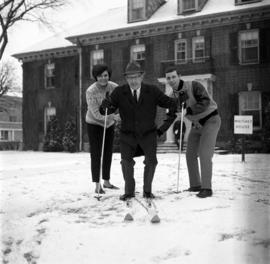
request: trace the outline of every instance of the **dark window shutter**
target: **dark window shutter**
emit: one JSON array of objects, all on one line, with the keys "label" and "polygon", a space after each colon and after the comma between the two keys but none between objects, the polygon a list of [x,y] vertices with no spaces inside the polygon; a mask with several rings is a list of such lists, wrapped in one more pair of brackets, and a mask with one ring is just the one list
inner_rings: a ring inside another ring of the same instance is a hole
[{"label": "dark window shutter", "polygon": [[235,64],[233,65],[239,64],[238,51],[238,32],[233,32],[235,33],[230,33],[229,39],[230,43],[229,42],[230,52],[230,64]]},{"label": "dark window shutter", "polygon": [[206,36],[205,39],[205,57],[206,57],[210,59],[211,59],[211,38],[210,36]]},{"label": "dark window shutter", "polygon": [[43,65],[39,66],[38,72],[39,78],[39,87],[40,89],[44,89],[46,84],[46,79],[45,81],[46,76],[45,76],[46,74],[45,73],[46,67],[45,69],[46,65],[47,64],[41,64]]},{"label": "dark window shutter", "polygon": [[262,63],[266,63],[270,61],[270,28],[265,28],[267,29],[261,29],[260,32],[259,37],[260,35],[260,62]]},{"label": "dark window shutter", "polygon": [[144,69],[146,73],[148,72],[152,72],[154,68],[154,64],[153,51],[153,45],[154,44],[150,43],[146,45],[146,51],[145,56]]},{"label": "dark window shutter", "polygon": [[111,49],[108,48],[104,50],[104,63],[107,64],[111,69],[112,63],[112,54]]},{"label": "dark window shutter", "polygon": [[129,46],[124,48],[123,47],[122,54],[122,64],[123,72],[124,72],[126,67],[130,60],[130,48]]},{"label": "dark window shutter", "polygon": [[177,39],[176,36],[172,35],[173,36],[168,36],[167,49],[167,58],[165,59],[170,60],[174,60],[175,58],[175,40]]},{"label": "dark window shutter", "polygon": [[262,107],[264,113],[265,110],[268,106],[270,102],[270,92],[263,91],[262,94]]}]

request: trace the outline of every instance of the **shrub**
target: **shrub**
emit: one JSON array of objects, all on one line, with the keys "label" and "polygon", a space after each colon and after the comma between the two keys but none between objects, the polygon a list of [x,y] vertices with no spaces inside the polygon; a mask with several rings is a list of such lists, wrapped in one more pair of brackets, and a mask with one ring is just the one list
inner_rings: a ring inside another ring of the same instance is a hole
[{"label": "shrub", "polygon": [[75,152],[76,151],[77,141],[77,136],[76,125],[74,121],[75,120],[68,120],[65,124],[64,131],[64,135],[62,140],[62,144],[65,151],[71,152]]},{"label": "shrub", "polygon": [[60,127],[58,119],[54,116],[48,123],[47,131],[45,136],[43,148],[43,151],[47,151],[58,152],[63,151],[63,147],[62,143],[63,133]]}]

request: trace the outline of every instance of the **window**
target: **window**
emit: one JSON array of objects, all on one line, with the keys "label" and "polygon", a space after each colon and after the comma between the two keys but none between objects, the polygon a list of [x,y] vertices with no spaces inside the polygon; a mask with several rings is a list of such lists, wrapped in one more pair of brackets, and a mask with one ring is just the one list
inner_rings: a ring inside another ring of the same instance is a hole
[{"label": "window", "polygon": [[133,0],[129,2],[130,4],[130,20],[132,21],[136,21],[140,20],[145,19],[145,0]]},{"label": "window", "polygon": [[195,10],[196,4],[195,5],[196,0],[182,0],[183,10],[184,11],[191,11]]},{"label": "window", "polygon": [[262,128],[262,118],[261,99],[261,93],[258,91],[248,91],[244,92],[240,92],[239,95],[239,114],[242,115],[252,115],[253,117],[253,127],[256,131],[257,128],[257,130]]},{"label": "window", "polygon": [[47,126],[49,121],[50,121],[52,117],[56,115],[56,108],[54,107],[49,106],[45,108],[44,113],[44,131],[45,135],[47,131]]},{"label": "window", "polygon": [[130,52],[130,56],[131,60],[140,61],[146,60],[145,59],[145,51],[146,49],[144,44],[139,44],[137,45],[131,46]]},{"label": "window", "polygon": [[0,141],[9,141],[10,136],[8,135],[10,134],[8,130],[1,130],[0,133]]},{"label": "window", "polygon": [[193,62],[204,62],[205,56],[205,40],[203,36],[199,36],[192,39],[192,56]]},{"label": "window", "polygon": [[55,64],[50,62],[49,63],[45,65],[45,87],[46,89],[50,89],[55,87]]},{"label": "window", "polygon": [[91,65],[93,66],[97,64],[101,64],[104,63],[104,52],[101,48],[100,50],[95,50],[91,52]]},{"label": "window", "polygon": [[91,51],[90,60],[90,76],[93,77],[92,74],[92,69],[94,65],[99,64],[103,64],[104,62],[104,50],[102,49],[97,49],[99,50],[95,50]]},{"label": "window", "polygon": [[175,40],[175,63],[177,64],[186,63],[187,61],[187,41],[185,39]]},{"label": "window", "polygon": [[235,4],[237,5],[246,4],[250,3],[261,2],[261,0],[235,0]]},{"label": "window", "polygon": [[250,64],[259,63],[259,35],[258,30],[250,30],[248,31],[240,32],[239,37],[239,50],[240,54],[239,55],[241,64]]},{"label": "window", "polygon": [[17,121],[17,117],[15,116],[9,116],[9,121],[12,122],[16,122]]}]

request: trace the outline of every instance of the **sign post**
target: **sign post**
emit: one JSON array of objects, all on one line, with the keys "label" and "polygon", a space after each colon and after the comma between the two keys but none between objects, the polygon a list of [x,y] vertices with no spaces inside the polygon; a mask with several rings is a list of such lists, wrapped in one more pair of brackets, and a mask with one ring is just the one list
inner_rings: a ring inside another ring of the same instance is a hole
[{"label": "sign post", "polygon": [[252,134],[253,132],[253,116],[251,115],[235,115],[234,118],[234,134],[241,134],[243,135],[241,141],[242,163],[243,162],[245,161],[245,135],[248,134]]}]

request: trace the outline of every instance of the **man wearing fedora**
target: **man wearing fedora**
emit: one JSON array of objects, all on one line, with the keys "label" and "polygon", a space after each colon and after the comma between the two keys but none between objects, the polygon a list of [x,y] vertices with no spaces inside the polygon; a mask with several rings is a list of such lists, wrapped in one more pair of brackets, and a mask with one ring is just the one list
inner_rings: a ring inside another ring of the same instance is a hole
[{"label": "man wearing fedora", "polygon": [[[156,150],[157,142],[156,137],[162,135],[170,126],[176,117],[176,109],[177,105],[175,100],[167,96],[156,86],[148,84],[142,82],[144,77],[144,72],[139,64],[135,61],[131,61],[127,66],[124,75],[127,83],[121,86],[116,87],[109,97],[105,98],[102,102],[100,109],[101,114],[105,113],[106,107],[109,115],[119,109],[119,113],[121,118],[120,139],[121,164],[125,185],[125,192],[119,199],[124,201],[135,196],[135,189],[134,168],[135,162],[133,158],[139,153],[145,156],[144,163],[144,173],[143,196],[146,198],[154,198],[152,191],[152,183],[157,163]],[[155,123],[157,106],[169,109],[167,118],[161,126],[157,128]]]}]

